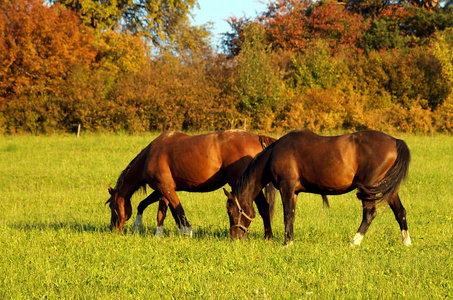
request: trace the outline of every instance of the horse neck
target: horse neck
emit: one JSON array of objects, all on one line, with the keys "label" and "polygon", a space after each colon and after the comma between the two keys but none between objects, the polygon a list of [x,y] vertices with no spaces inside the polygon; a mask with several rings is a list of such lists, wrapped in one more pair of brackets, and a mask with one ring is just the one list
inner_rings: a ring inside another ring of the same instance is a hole
[{"label": "horse neck", "polygon": [[272,147],[269,147],[255,157],[238,180],[236,187],[235,194],[237,198],[242,200],[244,203],[251,204],[256,197],[266,184],[271,181],[264,175],[266,167],[269,157],[272,152]]},{"label": "horse neck", "polygon": [[145,148],[137,157],[133,159],[127,167],[120,176],[117,185],[117,189],[120,196],[126,199],[130,199],[130,198],[137,190],[141,188],[145,188],[146,184],[143,174],[144,174],[143,170],[146,166],[146,161]]},{"label": "horse neck", "polygon": [[133,176],[137,174],[134,172],[133,174],[132,172],[128,174],[127,175],[122,184],[119,186],[118,191],[121,196],[126,199],[130,199],[133,194],[142,187],[143,187],[144,183],[143,180],[135,176]]}]

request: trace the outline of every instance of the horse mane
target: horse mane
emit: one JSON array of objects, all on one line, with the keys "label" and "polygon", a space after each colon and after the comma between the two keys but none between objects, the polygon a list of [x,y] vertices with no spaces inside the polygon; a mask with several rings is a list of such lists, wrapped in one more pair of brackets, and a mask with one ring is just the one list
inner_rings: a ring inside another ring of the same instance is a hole
[{"label": "horse mane", "polygon": [[[138,158],[139,157],[149,148],[151,144],[148,145],[148,146],[143,149],[142,150],[137,156],[133,158],[126,168],[122,171],[117,180],[116,187],[115,185],[115,190],[119,189],[119,188],[124,181],[125,176],[127,175],[134,163]],[[146,194],[146,182],[143,182],[139,184],[133,192],[134,194],[137,190],[142,189]]]},{"label": "horse mane", "polygon": [[256,168],[263,164],[267,163],[266,155],[268,159],[269,154],[272,152],[273,147],[275,144],[271,143],[273,144],[268,145],[265,149],[254,157],[242,174],[238,179],[234,188],[233,193],[236,197],[240,193],[237,191],[243,191],[252,177],[254,176]]}]

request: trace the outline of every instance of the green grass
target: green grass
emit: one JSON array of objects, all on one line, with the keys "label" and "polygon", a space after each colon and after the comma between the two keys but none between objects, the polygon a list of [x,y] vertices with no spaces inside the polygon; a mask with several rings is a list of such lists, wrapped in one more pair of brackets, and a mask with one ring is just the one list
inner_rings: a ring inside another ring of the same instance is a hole
[{"label": "green grass", "polygon": [[[135,155],[153,139],[155,135],[132,136],[122,135],[89,135],[78,138],[71,136],[36,137],[32,136],[0,137],[0,299],[40,298],[89,299],[230,298],[237,299],[329,299],[333,298],[360,299],[453,299],[453,186],[452,182],[453,158],[453,137],[444,135],[434,136],[403,136],[412,151],[412,162],[408,181],[401,187],[401,197],[408,214],[408,223],[413,245],[407,248],[402,245],[398,226],[389,207],[381,207],[361,246],[351,249],[349,243],[361,221],[361,205],[354,193],[330,198],[331,209],[324,209],[319,195],[299,194],[295,226],[295,244],[284,249],[282,204],[278,199],[273,226],[275,239],[266,242],[260,217],[251,226],[248,241],[232,242],[229,238],[225,199],[222,190],[204,194],[179,193],[188,218],[197,234],[191,239],[178,235],[173,219],[169,216],[165,225],[165,238],[153,238],[157,205],[150,206],[144,213],[144,233],[133,234],[133,220],[128,221],[123,236],[108,231],[109,209],[104,204],[108,197],[107,186],[115,184],[117,177]],[[134,208],[145,195],[136,194],[132,199]]]}]

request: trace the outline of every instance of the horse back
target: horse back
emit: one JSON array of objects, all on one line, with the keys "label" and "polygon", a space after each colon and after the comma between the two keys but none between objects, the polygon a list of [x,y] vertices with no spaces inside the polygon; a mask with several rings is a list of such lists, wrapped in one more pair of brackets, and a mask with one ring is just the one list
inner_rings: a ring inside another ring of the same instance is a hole
[{"label": "horse back", "polygon": [[263,150],[259,137],[249,132],[238,130],[226,130],[205,134],[192,136],[176,132],[163,134],[156,139],[148,150],[147,165],[146,171],[150,181],[168,185],[173,185],[176,190],[201,191],[215,190],[226,183],[233,185],[256,154]]},{"label": "horse back", "polygon": [[297,191],[320,192],[334,194],[343,193],[357,187],[354,183],[358,180],[370,184],[378,182],[392,165],[396,158],[396,143],[395,139],[385,134],[375,131],[366,131],[331,137],[318,135],[308,130],[290,132],[280,139],[275,145],[271,161],[271,166],[274,180],[278,181],[278,174],[286,173],[287,179],[297,182],[296,187]]}]

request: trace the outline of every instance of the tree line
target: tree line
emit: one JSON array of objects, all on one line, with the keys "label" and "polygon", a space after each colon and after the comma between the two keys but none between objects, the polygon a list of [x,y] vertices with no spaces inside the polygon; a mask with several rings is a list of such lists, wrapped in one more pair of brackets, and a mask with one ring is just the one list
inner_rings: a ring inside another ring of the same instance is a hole
[{"label": "tree line", "polygon": [[273,0],[268,2],[266,10],[254,18],[229,18],[230,32],[224,33],[221,50],[212,47],[209,25],[192,26],[190,16],[197,4],[196,0],[142,0],[138,1],[58,0],[2,0],[0,4],[0,134],[28,133],[72,132],[80,125],[88,131],[116,131],[139,132],[153,130],[173,130],[206,131],[237,127],[265,131],[283,131],[299,128],[307,128],[318,131],[371,129],[413,132],[453,132],[453,17],[450,1],[420,0],[385,1],[381,0],[320,1],[300,0]]}]

